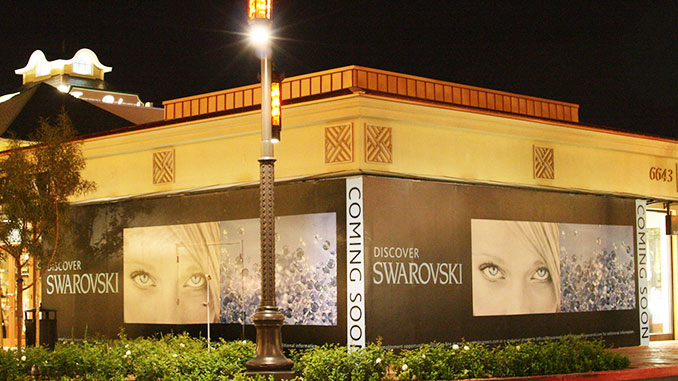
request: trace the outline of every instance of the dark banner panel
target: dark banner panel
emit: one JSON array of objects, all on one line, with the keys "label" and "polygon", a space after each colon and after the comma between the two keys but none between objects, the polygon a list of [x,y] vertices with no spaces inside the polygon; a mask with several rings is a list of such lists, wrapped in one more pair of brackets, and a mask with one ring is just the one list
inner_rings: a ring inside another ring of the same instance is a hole
[{"label": "dark banner panel", "polygon": [[[639,338],[639,318],[634,248],[635,200],[616,197],[367,176],[362,177],[283,184],[276,186],[276,208],[277,300],[286,318],[283,335],[285,345],[299,347],[330,342],[361,346],[380,337],[385,345],[402,348],[430,342],[495,341],[550,338],[568,334],[602,336],[616,345],[637,345]],[[47,273],[43,285],[44,307],[58,309],[59,338],[76,338],[98,333],[114,338],[122,329],[131,336],[184,331],[205,337],[209,320],[213,337],[255,339],[250,319],[259,298],[259,259],[258,188],[245,188],[220,192],[131,200],[118,203],[77,207],[76,255],[56,261]]]},{"label": "dark banner panel", "polygon": [[616,197],[573,194],[480,185],[467,185],[364,176],[365,254],[365,331],[368,342],[381,337],[386,345],[405,347],[428,342],[493,341],[553,337],[571,333],[601,336],[618,345],[636,345],[639,339],[634,258],[634,200]]},{"label": "dark banner panel", "polygon": [[[132,200],[111,204],[76,207],[78,227],[75,254],[59,260],[46,274],[43,290],[44,307],[58,310],[58,333],[60,338],[80,338],[86,335],[99,334],[114,338],[122,329],[131,336],[152,334],[156,332],[187,331],[196,335],[206,335],[206,321],[210,320],[213,337],[255,339],[250,317],[259,301],[259,258],[258,187],[212,193]],[[285,317],[284,342],[295,347],[321,342],[345,342],[345,240],[344,179],[276,185],[276,241],[278,302]]]},{"label": "dark banner panel", "polygon": [[72,255],[67,258],[60,258],[50,266],[43,276],[42,289],[43,308],[57,309],[58,336],[62,338],[80,338],[87,334],[92,335],[97,334],[116,335],[120,329],[111,329],[111,324],[120,324],[122,315],[122,303],[123,281],[121,272],[122,262],[120,257],[98,258],[84,256]]}]

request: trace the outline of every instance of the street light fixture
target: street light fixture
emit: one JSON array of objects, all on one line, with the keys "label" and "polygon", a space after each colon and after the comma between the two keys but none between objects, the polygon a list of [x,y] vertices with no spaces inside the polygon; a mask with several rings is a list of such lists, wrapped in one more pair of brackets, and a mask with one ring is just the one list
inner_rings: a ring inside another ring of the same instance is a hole
[{"label": "street light fixture", "polygon": [[260,224],[261,246],[261,301],[253,317],[256,333],[257,348],[255,357],[246,363],[249,375],[273,375],[276,380],[293,378],[295,373],[291,370],[294,363],[283,355],[281,327],[284,321],[284,316],[276,305],[275,294],[275,239],[274,188],[274,164],[272,120],[272,80],[270,36],[271,18],[271,0],[249,0],[249,19],[252,41],[261,60],[261,107],[262,113],[261,156],[258,160],[260,164]]},{"label": "street light fixture", "polygon": [[273,73],[272,77],[271,92],[271,113],[272,135],[272,142],[277,144],[280,140],[281,136],[281,88],[283,76]]},{"label": "street light fixture", "polygon": [[271,20],[271,0],[249,0],[249,20]]},{"label": "street light fixture", "polygon": [[270,32],[270,25],[266,25],[263,23],[259,22],[252,24],[250,32],[250,39],[254,47],[267,47],[270,42],[271,35]]}]

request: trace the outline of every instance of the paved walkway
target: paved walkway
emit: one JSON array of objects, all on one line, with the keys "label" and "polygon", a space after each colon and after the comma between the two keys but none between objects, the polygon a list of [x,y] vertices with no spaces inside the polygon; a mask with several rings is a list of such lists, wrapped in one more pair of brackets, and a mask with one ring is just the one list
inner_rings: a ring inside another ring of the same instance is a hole
[{"label": "paved walkway", "polygon": [[678,366],[678,341],[659,341],[657,342],[650,342],[650,346],[623,347],[614,349],[612,351],[628,356],[631,362],[630,368],[649,368],[667,366]]}]

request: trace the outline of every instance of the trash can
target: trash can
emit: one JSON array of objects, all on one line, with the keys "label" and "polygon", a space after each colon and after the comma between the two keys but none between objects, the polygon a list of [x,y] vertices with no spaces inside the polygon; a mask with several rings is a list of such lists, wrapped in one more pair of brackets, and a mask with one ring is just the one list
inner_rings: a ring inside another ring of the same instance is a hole
[{"label": "trash can", "polygon": [[[39,308],[40,329],[40,344],[53,350],[57,341],[56,310],[54,309]],[[34,346],[36,343],[36,322],[35,309],[30,309],[25,311],[25,320],[26,346]]]}]

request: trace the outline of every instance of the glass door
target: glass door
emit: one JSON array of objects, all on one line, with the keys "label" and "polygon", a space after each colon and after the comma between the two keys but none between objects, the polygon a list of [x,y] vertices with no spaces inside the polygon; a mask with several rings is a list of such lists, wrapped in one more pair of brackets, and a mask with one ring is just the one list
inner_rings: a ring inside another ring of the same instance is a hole
[{"label": "glass door", "polygon": [[666,212],[648,211],[647,218],[648,256],[648,284],[650,289],[649,296],[650,324],[651,340],[662,340],[673,339],[673,319],[671,257],[671,236],[666,234]]}]

